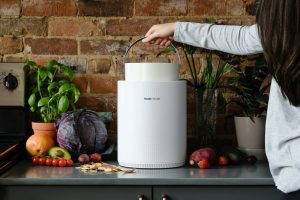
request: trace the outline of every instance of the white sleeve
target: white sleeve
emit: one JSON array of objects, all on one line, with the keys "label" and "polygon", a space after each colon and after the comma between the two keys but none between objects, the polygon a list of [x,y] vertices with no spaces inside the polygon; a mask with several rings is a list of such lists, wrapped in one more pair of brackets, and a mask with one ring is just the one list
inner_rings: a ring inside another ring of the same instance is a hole
[{"label": "white sleeve", "polygon": [[186,22],[176,22],[175,25],[174,40],[178,42],[185,43],[193,46],[200,47],[212,50],[217,50],[238,55],[242,55],[260,53],[263,51],[259,36],[258,31],[257,25],[246,26],[224,25],[206,24]]}]

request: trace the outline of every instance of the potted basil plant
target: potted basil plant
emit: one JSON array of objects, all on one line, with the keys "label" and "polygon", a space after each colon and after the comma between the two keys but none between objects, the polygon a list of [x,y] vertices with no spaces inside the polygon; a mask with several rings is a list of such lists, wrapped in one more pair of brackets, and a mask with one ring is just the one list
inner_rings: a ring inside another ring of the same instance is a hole
[{"label": "potted basil plant", "polygon": [[40,132],[50,134],[55,139],[56,131],[54,125],[55,120],[58,118],[59,114],[66,112],[70,108],[75,110],[75,104],[78,100],[80,96],[80,92],[76,85],[70,82],[74,76],[74,72],[71,67],[60,63],[55,60],[50,60],[44,67],[32,61],[27,61],[24,66],[28,69],[30,78],[29,82],[30,86],[28,98],[28,104],[31,110],[35,115],[41,123],[37,122],[32,122],[32,127],[35,134]]}]

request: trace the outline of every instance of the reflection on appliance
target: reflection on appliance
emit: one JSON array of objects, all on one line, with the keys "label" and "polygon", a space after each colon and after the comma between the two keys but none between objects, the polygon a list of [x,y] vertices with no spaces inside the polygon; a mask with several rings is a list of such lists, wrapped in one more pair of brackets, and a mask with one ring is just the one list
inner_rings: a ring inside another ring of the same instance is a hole
[{"label": "reflection on appliance", "polygon": [[26,118],[27,120],[25,105],[25,78],[24,63],[0,63],[0,174],[4,173],[7,169],[17,162],[23,154],[24,147],[24,143],[27,131],[27,127]]}]

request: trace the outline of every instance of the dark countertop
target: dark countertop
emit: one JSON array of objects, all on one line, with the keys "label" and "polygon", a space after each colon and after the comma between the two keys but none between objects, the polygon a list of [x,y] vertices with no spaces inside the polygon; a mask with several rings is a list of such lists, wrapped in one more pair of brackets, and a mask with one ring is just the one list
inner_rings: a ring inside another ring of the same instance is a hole
[{"label": "dark countertop", "polygon": [[[254,165],[241,165],[221,167],[214,167],[210,169],[198,169],[187,166],[179,168],[167,169],[137,169],[135,173],[129,174],[125,174],[121,172],[109,174],[102,173],[94,174],[87,174],[74,167],[59,167],[33,166],[30,161],[23,160],[5,173],[0,178],[0,185],[274,185],[274,182],[269,171],[268,164],[266,163],[258,163]],[[117,164],[117,162],[108,162],[113,164]]]}]

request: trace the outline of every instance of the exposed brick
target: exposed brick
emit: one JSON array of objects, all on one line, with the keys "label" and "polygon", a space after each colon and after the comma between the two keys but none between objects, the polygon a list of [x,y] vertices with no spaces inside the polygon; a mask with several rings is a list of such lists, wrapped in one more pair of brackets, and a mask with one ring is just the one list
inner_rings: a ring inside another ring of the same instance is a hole
[{"label": "exposed brick", "polygon": [[0,54],[13,54],[22,52],[23,47],[22,40],[20,38],[8,37],[0,37]]},{"label": "exposed brick", "polygon": [[152,25],[160,23],[158,19],[112,19],[107,21],[106,29],[107,31],[107,35],[120,36],[132,36],[145,35],[146,33]]},{"label": "exposed brick", "polygon": [[120,79],[124,79],[125,77],[125,73],[124,58],[123,56],[116,56],[114,57],[113,58],[113,62],[115,67],[116,77],[117,75]]},{"label": "exposed brick", "polygon": [[45,21],[43,18],[22,18],[18,19],[14,18],[4,18],[0,19],[0,35],[16,35],[21,36],[19,35],[36,36],[42,36],[46,35],[46,29],[47,29]]},{"label": "exposed brick", "polygon": [[154,55],[150,55],[152,56],[146,56],[145,61],[146,62],[154,63],[155,62],[166,63],[170,63],[171,61],[169,57],[168,56],[158,57]]},{"label": "exposed brick", "polygon": [[117,78],[115,77],[104,75],[94,75],[90,77],[90,93],[94,93],[107,94],[112,93],[116,94],[117,90]]},{"label": "exposed brick", "polygon": [[22,14],[25,16],[76,16],[77,14],[77,10],[76,5],[74,0],[23,0],[23,9]]},{"label": "exposed brick", "polygon": [[191,16],[196,16],[219,15],[226,15],[226,1],[222,0],[189,0],[189,12]]},{"label": "exposed brick", "polygon": [[228,0],[230,1],[226,1],[227,11],[227,15],[234,16],[239,16],[244,14],[244,4],[243,0]]},{"label": "exposed brick", "polygon": [[138,42],[140,43],[136,43],[131,49],[131,53],[137,55],[141,55],[145,54],[149,55],[153,54],[155,55],[162,51],[166,49],[166,47],[159,45],[146,44],[142,42]]},{"label": "exposed brick", "polygon": [[249,17],[247,18],[242,18],[241,22],[243,26],[244,25],[251,25],[256,23],[256,18],[254,17]]},{"label": "exposed brick", "polygon": [[216,20],[215,23],[221,25],[241,25],[242,23],[241,19],[239,18],[224,18],[226,19],[222,18],[220,18]]},{"label": "exposed brick", "polygon": [[0,16],[19,16],[20,14],[20,0],[1,0],[0,3]]},{"label": "exposed brick", "polygon": [[133,10],[134,4],[133,0],[88,0],[90,1],[83,0],[79,0],[79,15],[84,16],[105,16],[103,17],[112,16],[120,17],[122,16],[131,17],[133,14]]},{"label": "exposed brick", "polygon": [[86,58],[76,57],[65,57],[58,59],[59,62],[66,65],[71,66],[73,70],[77,73],[84,73],[86,72],[87,64]]},{"label": "exposed brick", "polygon": [[91,73],[97,73],[108,74],[112,66],[111,59],[107,58],[94,58],[96,59],[89,60],[88,63],[88,72]]},{"label": "exposed brick", "polygon": [[81,54],[103,55],[117,55],[124,54],[126,50],[129,45],[129,43],[125,41],[121,40],[84,40],[80,42],[80,46]]},{"label": "exposed brick", "polygon": [[204,23],[208,23],[216,20],[214,19],[216,18],[211,19],[210,17],[204,18],[205,17],[191,16],[186,16],[179,18],[175,17],[171,17],[165,18],[160,19],[161,23],[170,23],[176,21],[189,22]]},{"label": "exposed brick", "polygon": [[113,113],[117,112],[117,97],[114,95],[109,95],[93,96],[86,96],[82,95],[77,103],[78,107],[82,107],[97,111],[106,112],[113,112]]},{"label": "exposed brick", "polygon": [[54,18],[50,18],[48,24],[48,35],[53,36],[101,36],[105,34],[104,29],[104,25],[99,20],[93,19],[78,18],[68,19]]},{"label": "exposed brick", "polygon": [[26,61],[27,60],[26,57],[22,56],[17,56],[5,55],[3,59],[4,62],[9,62],[22,63]]},{"label": "exposed brick", "polygon": [[157,0],[138,0],[140,1],[135,1],[135,15],[138,16],[176,16],[185,15],[187,12],[187,0],[169,0],[165,1]]},{"label": "exposed brick", "polygon": [[88,84],[88,80],[86,76],[80,75],[77,74],[72,81],[77,87],[79,89],[81,93],[86,93],[87,91]]},{"label": "exposed brick", "polygon": [[46,63],[52,60],[58,60],[58,56],[46,55],[30,55],[28,59],[33,61],[40,65],[44,65],[42,66],[46,65]]},{"label": "exposed brick", "polygon": [[37,38],[39,39],[26,38],[25,41],[26,46],[26,50],[32,53],[32,54],[49,55],[76,55],[77,53],[77,44],[76,40],[68,39],[55,39]]}]

